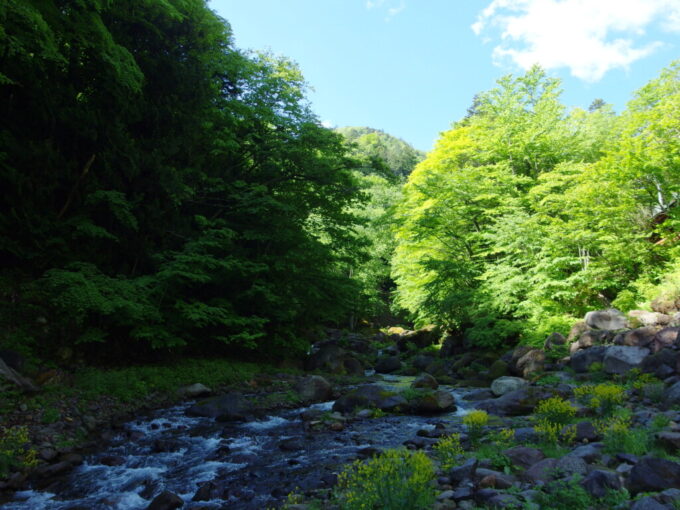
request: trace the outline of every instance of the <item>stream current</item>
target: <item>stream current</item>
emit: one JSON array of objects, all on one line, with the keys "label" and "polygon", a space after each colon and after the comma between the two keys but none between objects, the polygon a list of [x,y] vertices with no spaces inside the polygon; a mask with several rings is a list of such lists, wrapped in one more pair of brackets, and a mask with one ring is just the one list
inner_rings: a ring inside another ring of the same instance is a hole
[{"label": "stream current", "polygon": [[[452,392],[458,407],[455,412],[434,417],[414,416],[389,416],[351,421],[341,432],[307,430],[301,415],[310,408],[330,411],[333,401],[307,407],[276,412],[260,420],[241,423],[219,423],[210,418],[186,417],[185,412],[191,403],[156,411],[146,418],[131,421],[108,445],[87,457],[82,465],[74,469],[56,488],[18,492],[11,501],[0,506],[7,510],[137,510],[146,509],[154,497],[164,491],[174,492],[185,501],[184,509],[262,510],[279,505],[282,497],[294,490],[306,490],[332,486],[340,466],[358,458],[362,452],[400,446],[406,441],[415,437],[418,430],[432,428],[439,422],[459,422],[461,416],[468,412],[463,396],[468,391],[439,387]],[[387,387],[406,387],[413,378],[384,376],[381,384]],[[201,487],[208,501],[198,501]]]}]

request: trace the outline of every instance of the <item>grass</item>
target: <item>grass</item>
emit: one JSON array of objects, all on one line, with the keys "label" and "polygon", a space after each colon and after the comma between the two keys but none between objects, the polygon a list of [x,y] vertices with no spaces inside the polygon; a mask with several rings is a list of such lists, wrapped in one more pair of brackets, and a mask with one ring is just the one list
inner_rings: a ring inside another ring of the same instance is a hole
[{"label": "grass", "polygon": [[267,365],[218,359],[186,359],[172,365],[147,365],[105,370],[94,368],[87,368],[75,374],[75,388],[83,393],[86,398],[96,399],[100,395],[111,396],[123,402],[133,402],[152,393],[174,393],[179,387],[195,383],[201,383],[213,389],[250,380],[256,375],[262,373],[272,373],[279,370]]}]

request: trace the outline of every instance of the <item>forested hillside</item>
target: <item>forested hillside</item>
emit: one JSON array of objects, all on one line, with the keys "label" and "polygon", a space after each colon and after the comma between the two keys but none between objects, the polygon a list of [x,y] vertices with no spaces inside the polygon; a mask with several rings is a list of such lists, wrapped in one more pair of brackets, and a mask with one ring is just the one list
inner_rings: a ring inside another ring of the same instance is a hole
[{"label": "forested hillside", "polygon": [[154,2],[11,2],[0,5],[0,89],[1,241],[2,343],[6,347],[48,355],[74,346],[92,358],[173,350],[193,353],[303,350],[320,325],[352,326],[404,310],[417,324],[434,323],[463,332],[470,344],[498,346],[539,339],[552,330],[562,329],[593,306],[637,307],[655,298],[676,299],[677,241],[679,70],[677,62],[637,93],[624,113],[617,114],[602,100],[594,101],[589,110],[567,109],[560,101],[560,83],[536,67],[523,76],[502,78],[495,89],[478,93],[466,117],[454,123],[427,157],[400,139],[369,127],[323,128],[307,103],[305,81],[294,64],[283,58],[242,52],[233,45],[229,23],[217,17],[201,0]]},{"label": "forested hillside", "polygon": [[322,127],[305,100],[305,83],[294,63],[264,54],[246,54],[233,46],[229,24],[210,11],[203,0],[48,2],[12,0],[0,4],[0,185],[4,195],[0,208],[2,331],[4,346],[47,355],[72,346],[97,358],[140,356],[151,349],[188,348],[189,353],[264,348],[268,351],[303,348],[305,334],[322,323],[346,319],[360,290],[348,273],[364,255],[365,242],[356,235],[357,209],[363,195],[351,170],[366,165],[352,158],[341,136]]},{"label": "forested hillside", "polygon": [[569,327],[589,309],[616,307],[626,311],[650,304],[651,300],[674,302],[680,295],[680,284],[677,201],[680,189],[680,66],[677,62],[662,71],[659,77],[638,91],[624,112],[618,115],[602,100],[594,101],[588,111],[566,108],[560,101],[560,83],[536,67],[521,77],[502,77],[494,89],[479,94],[467,116],[442,135],[435,148],[410,176],[397,212],[397,247],[392,269],[398,287],[395,302],[409,310],[419,323],[437,322],[462,331],[471,345],[506,346],[522,341],[541,342],[552,331],[568,332]]}]

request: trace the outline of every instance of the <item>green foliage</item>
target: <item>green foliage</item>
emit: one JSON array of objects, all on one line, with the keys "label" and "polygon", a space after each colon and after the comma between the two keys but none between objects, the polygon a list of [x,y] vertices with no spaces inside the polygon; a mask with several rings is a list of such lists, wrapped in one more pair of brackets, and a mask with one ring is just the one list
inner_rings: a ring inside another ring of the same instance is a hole
[{"label": "green foliage", "polygon": [[[346,138],[353,146],[354,156],[371,160],[377,159],[383,161],[389,171],[388,177],[403,179],[409,175],[417,164],[425,158],[425,154],[413,148],[407,143],[380,130],[364,127],[342,127],[335,130]],[[370,165],[361,169],[367,173],[376,172]]]},{"label": "green foliage", "polygon": [[181,386],[199,382],[213,388],[249,380],[256,374],[273,368],[258,364],[215,359],[185,359],[175,364],[137,366],[115,369],[103,369],[87,368],[76,373],[76,387],[84,393],[87,398],[95,399],[100,396],[110,396],[125,402],[133,402],[146,396],[152,392],[174,393]]},{"label": "green foliage", "polygon": [[652,444],[649,432],[639,428],[632,428],[630,418],[626,417],[614,417],[598,424],[598,428],[603,437],[604,448],[605,452],[612,454],[621,453],[626,453],[636,455],[643,455],[648,452]]},{"label": "green foliage", "polygon": [[403,449],[388,450],[365,463],[358,461],[347,468],[339,476],[336,496],[341,510],[359,510],[376,507],[387,510],[423,510],[431,508],[435,500],[435,492],[433,484],[435,474],[432,462],[423,452],[413,452]]},{"label": "green foliage", "polygon": [[452,434],[441,438],[439,440],[433,447],[434,452],[436,457],[439,461],[442,470],[447,471],[459,464],[459,457],[464,454],[464,450],[461,445],[460,440],[460,434]]},{"label": "green foliage", "polygon": [[18,426],[7,428],[4,427],[0,428],[0,479],[6,477],[11,470],[27,467],[34,467],[37,463],[37,451],[28,447],[29,442],[28,429],[24,426]]},{"label": "green foliage", "polygon": [[[0,255],[4,261],[0,277],[0,319],[10,336],[32,338],[32,350],[49,357],[62,348],[76,346],[80,354],[109,361],[133,350],[139,358],[159,349],[193,353],[257,351],[272,355],[306,350],[307,335],[320,324],[342,321],[367,303],[355,301],[366,281],[352,277],[348,268],[360,266],[368,243],[357,230],[364,187],[353,172],[367,162],[352,157],[342,136],[322,127],[305,100],[306,86],[299,69],[285,58],[243,53],[233,46],[230,26],[214,14],[203,0],[80,2],[73,8],[57,8],[54,2],[9,0],[0,6],[0,52],[3,56],[0,91],[3,120],[0,130],[0,186],[5,194],[0,210]],[[35,328],[36,316],[44,319],[43,327]]]},{"label": "green foliage", "polygon": [[615,299],[625,310],[653,300],[671,305],[678,299],[678,276],[680,211],[675,202],[680,192],[677,151],[677,113],[680,97],[677,85],[680,63],[675,62],[636,94],[625,113],[617,117],[608,104],[585,111],[576,109],[568,113],[559,101],[559,82],[536,67],[520,77],[507,76],[499,80],[496,88],[477,95],[473,112],[444,133],[435,148],[410,176],[397,211],[397,244],[393,265],[397,304],[411,312],[418,323],[435,322],[464,330],[468,343],[483,346],[498,346],[520,341],[537,346],[552,330],[566,333],[572,319]]},{"label": "green foliage", "polygon": [[482,410],[474,410],[464,416],[462,422],[466,426],[470,440],[473,445],[477,445],[482,437],[484,428],[489,424],[489,416],[487,412]]},{"label": "green foliage", "polygon": [[553,397],[539,402],[534,411],[534,415],[539,421],[543,420],[551,424],[560,425],[568,425],[573,419],[575,417],[576,409],[570,402],[560,397]]},{"label": "green foliage", "polygon": [[619,385],[610,383],[602,383],[597,385],[584,385],[574,389],[574,394],[577,399],[592,409],[601,416],[609,416],[613,414],[616,408],[624,402],[625,394],[625,388]]},{"label": "green foliage", "polygon": [[551,482],[544,488],[537,493],[535,500],[539,508],[550,508],[554,510],[589,510],[593,502],[591,497],[585,489],[579,484],[580,480],[577,476],[567,480],[559,480]]},{"label": "green foliage", "polygon": [[630,496],[627,490],[609,490],[606,496],[602,498],[594,498],[580,485],[581,477],[574,476],[568,479],[552,481],[538,491],[534,500],[535,506],[531,505],[527,508],[549,508],[553,510],[609,510],[628,503]]}]

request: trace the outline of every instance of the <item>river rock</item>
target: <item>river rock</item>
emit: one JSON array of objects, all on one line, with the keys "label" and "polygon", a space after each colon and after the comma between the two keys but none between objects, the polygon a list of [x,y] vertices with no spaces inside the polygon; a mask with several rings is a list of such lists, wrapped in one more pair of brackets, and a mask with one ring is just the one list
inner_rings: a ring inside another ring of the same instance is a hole
[{"label": "river rock", "polygon": [[441,335],[441,329],[434,325],[429,325],[414,331],[407,331],[401,334],[397,344],[401,352],[408,350],[408,344],[410,343],[421,349],[437,343]]},{"label": "river rock", "polygon": [[476,471],[478,467],[479,461],[475,458],[471,458],[464,462],[462,465],[454,467],[449,470],[449,477],[453,485],[455,486],[459,484],[465,480],[471,480],[475,477]]},{"label": "river rock", "polygon": [[657,352],[665,348],[677,345],[680,333],[680,327],[666,327],[657,332],[650,346],[651,352]]},{"label": "river rock", "polygon": [[333,373],[341,373],[345,371],[343,360],[346,354],[345,350],[333,342],[328,342],[316,347],[316,350],[305,360],[304,367],[306,371],[314,371],[321,370]]},{"label": "river rock", "polygon": [[612,374],[626,374],[630,369],[635,368],[640,366],[646,356],[650,355],[650,350],[642,347],[626,346],[608,346],[605,352],[603,363],[605,372]]},{"label": "river rock", "polygon": [[631,310],[628,315],[636,319],[645,326],[649,326],[651,327],[668,325],[673,318],[669,315],[657,312],[652,312],[641,310]]},{"label": "river rock", "polygon": [[224,421],[241,420],[245,418],[245,413],[243,409],[244,404],[240,393],[229,393],[224,395],[201,401],[188,408],[185,413],[187,416],[216,418],[220,421]]},{"label": "river rock", "polygon": [[617,330],[627,328],[627,321],[625,315],[616,309],[607,309],[609,310],[592,311],[587,313],[584,319],[587,326],[594,329],[607,330]]},{"label": "river rock", "polygon": [[635,494],[641,492],[653,492],[660,491],[671,488],[680,488],[680,464],[668,460],[649,457],[645,457],[635,464],[630,473],[628,484],[628,489]]},{"label": "river rock", "polygon": [[594,498],[602,498],[606,496],[609,491],[613,490],[617,491],[622,488],[622,484],[618,474],[613,472],[597,469],[590,472],[581,482],[582,487]]},{"label": "river rock", "polygon": [[567,340],[563,335],[557,332],[554,332],[549,335],[544,342],[544,350],[551,350],[557,347],[562,346],[566,344]]},{"label": "river rock", "polygon": [[534,483],[540,482],[547,483],[555,479],[555,467],[557,463],[557,459],[551,458],[546,458],[534,464],[523,473],[523,478],[528,481]]},{"label": "river rock", "polygon": [[526,469],[537,463],[545,458],[545,456],[541,450],[534,448],[519,446],[507,449],[502,452],[511,462],[514,466]]},{"label": "river rock", "polygon": [[591,443],[577,447],[567,454],[569,456],[575,456],[583,459],[586,463],[591,463],[595,462],[602,457],[602,451],[604,448],[604,443]]},{"label": "river rock", "polygon": [[640,499],[634,502],[630,508],[630,510],[672,510],[673,507],[663,504],[658,501],[651,496],[647,496]]},{"label": "river rock", "polygon": [[351,412],[357,408],[381,408],[381,404],[389,398],[397,395],[396,393],[386,390],[378,385],[364,385],[354,390],[353,390],[337,399],[333,405],[333,411],[345,413]]},{"label": "river rock", "polygon": [[544,350],[538,349],[532,349],[519,359],[516,364],[517,370],[520,375],[525,378],[538,372],[543,372],[546,358]]},{"label": "river rock", "polygon": [[420,394],[408,403],[416,414],[426,414],[439,413],[455,409],[455,400],[451,393],[441,390]]},{"label": "river rock", "polygon": [[595,346],[590,348],[576,351],[571,356],[570,363],[571,367],[575,372],[582,373],[588,372],[590,366],[594,363],[603,363],[605,352],[607,348],[604,346]]},{"label": "river rock", "polygon": [[524,379],[517,377],[507,376],[503,376],[505,377],[500,377],[494,380],[491,385],[491,390],[495,396],[499,397],[508,393],[528,386],[528,382]]},{"label": "river rock", "polygon": [[664,407],[669,408],[680,404],[680,380],[665,390],[663,399]]},{"label": "river rock", "polygon": [[433,356],[428,354],[419,354],[415,355],[411,361],[411,365],[415,368],[420,371],[425,371],[427,367],[433,363],[437,359]]},{"label": "river rock", "polygon": [[379,373],[391,373],[396,371],[401,368],[401,362],[398,356],[386,356],[388,357],[383,357],[378,360],[375,367],[375,371]]},{"label": "river rock", "polygon": [[206,386],[200,383],[196,383],[191,385],[181,387],[177,391],[178,394],[184,398],[191,399],[212,394],[212,390]]},{"label": "river rock", "polygon": [[662,380],[674,374],[678,365],[679,354],[676,350],[669,348],[664,348],[652,354],[644,359],[640,366],[640,369],[645,372],[654,374],[657,377]]},{"label": "river rock", "polygon": [[313,402],[326,401],[330,399],[332,395],[332,389],[331,385],[324,377],[316,375],[312,375],[303,378],[296,383],[295,388],[303,402]]},{"label": "river rock", "polygon": [[180,497],[173,493],[168,491],[164,491],[156,497],[155,497],[151,503],[147,508],[147,510],[172,510],[180,508],[184,505],[183,501]]},{"label": "river rock", "polygon": [[586,463],[582,458],[575,456],[568,456],[568,455],[559,459],[555,465],[555,470],[561,478],[570,478],[575,475],[581,476],[585,476],[588,470],[588,467]]},{"label": "river rock", "polygon": [[427,373],[423,373],[412,382],[411,388],[437,389],[439,385],[436,379],[431,375]]},{"label": "river rock", "polygon": [[680,449],[680,432],[668,431],[662,431],[657,434],[657,438],[659,442],[665,446],[667,450],[674,452]]},{"label": "river rock", "polygon": [[534,390],[534,388],[525,387],[520,389],[507,393],[498,398],[481,401],[476,405],[477,408],[499,416],[517,416],[530,414],[535,407],[538,401],[549,397],[546,392],[528,390]]},{"label": "river rock", "polygon": [[653,340],[656,334],[656,328],[650,327],[642,327],[619,333],[615,336],[613,344],[618,345],[642,347],[649,347]]}]

